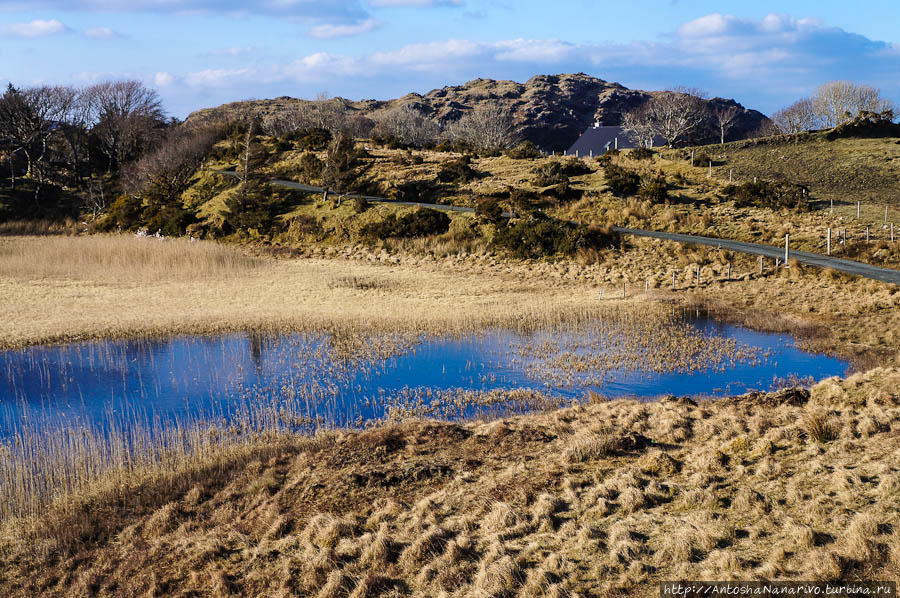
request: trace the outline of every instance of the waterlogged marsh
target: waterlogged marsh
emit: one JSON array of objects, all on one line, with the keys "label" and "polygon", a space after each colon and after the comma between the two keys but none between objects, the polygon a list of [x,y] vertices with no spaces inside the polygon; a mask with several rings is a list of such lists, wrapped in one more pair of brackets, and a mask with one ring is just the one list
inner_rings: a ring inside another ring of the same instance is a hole
[{"label": "waterlogged marsh", "polygon": [[109,341],[31,348],[0,353],[0,431],[5,436],[39,421],[55,426],[77,422],[102,426],[147,421],[164,428],[171,422],[208,421],[272,430],[361,424],[368,421],[414,415],[454,418],[513,413],[552,407],[583,398],[589,390],[611,397],[628,396],[650,399],[667,393],[719,396],[772,387],[774,379],[818,379],[847,372],[846,362],[800,351],[789,336],[759,333],[707,319],[647,310],[596,320],[524,331],[496,329],[470,335],[441,337],[400,333],[369,334],[325,332],[278,335],[244,334],[152,340]]}]

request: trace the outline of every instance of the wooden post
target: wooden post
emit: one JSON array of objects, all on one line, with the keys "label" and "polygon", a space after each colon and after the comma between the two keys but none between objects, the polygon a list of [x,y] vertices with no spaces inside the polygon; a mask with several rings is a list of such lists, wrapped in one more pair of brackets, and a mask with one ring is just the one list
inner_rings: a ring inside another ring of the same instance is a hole
[{"label": "wooden post", "polygon": [[691,150],[691,157],[690,159],[691,161],[690,164],[692,168],[694,165],[694,150]]},{"label": "wooden post", "polygon": [[759,274],[762,275],[763,273],[763,256],[760,256],[759,259]]},{"label": "wooden post", "polygon": [[645,293],[647,293],[649,289],[649,279],[645,280]]},{"label": "wooden post", "polygon": [[870,227],[868,226],[866,226],[866,243],[868,246],[870,239]]},{"label": "wooden post", "polygon": [[830,198],[830,212],[833,213],[833,198],[834,197]]},{"label": "wooden post", "polygon": [[698,263],[696,274],[696,284],[699,288],[700,285],[701,275],[701,267]]},{"label": "wooden post", "polygon": [[673,291],[676,290],[676,274],[674,271],[672,274],[672,289]]},{"label": "wooden post", "polygon": [[623,281],[623,298],[626,298],[626,283],[627,282]]},{"label": "wooden post", "polygon": [[827,251],[827,255],[831,256],[831,230],[830,226],[827,230],[827,240],[826,245]]},{"label": "wooden post", "polygon": [[788,266],[789,254],[789,241],[790,235],[786,233],[785,238],[785,253],[784,262],[786,268]]},{"label": "wooden post", "polygon": [[590,153],[590,158],[593,159],[593,151],[591,148]]},{"label": "wooden post", "polygon": [[729,183],[733,182],[733,171],[731,168],[729,171]]},{"label": "wooden post", "polygon": [[710,178],[712,173],[712,163],[710,160],[709,164],[709,168],[708,171],[707,178]]},{"label": "wooden post", "polygon": [[730,261],[727,265],[727,274],[726,278],[729,282],[731,279],[731,264]]}]

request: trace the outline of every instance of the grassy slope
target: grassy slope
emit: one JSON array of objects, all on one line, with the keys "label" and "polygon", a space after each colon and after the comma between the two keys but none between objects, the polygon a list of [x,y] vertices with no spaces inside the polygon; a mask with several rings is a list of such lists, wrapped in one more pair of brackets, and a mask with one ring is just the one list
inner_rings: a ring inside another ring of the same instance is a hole
[{"label": "grassy slope", "polygon": [[[900,243],[888,243],[889,230],[882,227],[886,206],[889,222],[895,222],[900,241],[900,146],[897,139],[840,139],[828,142],[818,135],[797,143],[784,141],[763,143],[739,142],[702,148],[718,160],[710,176],[707,168],[691,166],[679,153],[663,150],[650,161],[633,161],[626,152],[614,161],[645,175],[664,173],[670,187],[670,200],[664,204],[652,204],[637,197],[617,198],[607,191],[602,167],[586,159],[593,172],[571,178],[572,186],[583,194],[580,201],[560,201],[551,194],[538,197],[532,205],[551,214],[599,224],[610,224],[724,237],[779,246],[790,232],[794,248],[825,253],[826,228],[833,227],[833,254],[897,268],[900,264]],[[411,153],[422,160],[417,164],[408,160],[404,151],[371,148],[362,168],[362,179],[371,193],[408,199],[474,206],[486,196],[504,197],[512,188],[541,193],[550,188],[535,186],[533,169],[555,159],[513,160],[505,157],[476,159],[473,166],[481,175],[473,181],[458,185],[445,184],[421,197],[414,192],[396,195],[406,182],[433,182],[442,164],[455,156],[425,151]],[[383,216],[391,207],[357,214],[351,209],[297,196],[285,219],[307,218],[306,222],[279,236],[275,242],[298,246],[320,242],[344,244],[359,241],[358,230],[365,223]],[[813,210],[802,213],[755,208],[739,208],[722,197],[732,171],[735,182],[759,179],[793,181],[810,186]],[[221,221],[225,197],[236,182],[205,172],[185,198],[213,223]],[[474,225],[470,216],[456,215],[459,225],[437,242],[443,253],[486,251],[491,231]],[[292,151],[273,155],[259,174],[316,183],[301,176],[296,165],[302,152]],[[855,200],[863,201],[862,218],[857,221]],[[846,228],[849,243],[843,247],[838,236]],[[870,226],[871,244],[864,243],[865,227]]]},{"label": "grassy slope", "polygon": [[166,485],[149,476],[138,492],[128,486],[106,489],[51,512],[25,534],[6,529],[0,549],[0,587],[11,596],[60,595],[457,596],[656,596],[662,579],[896,579],[900,568],[900,371],[878,370],[843,381],[829,380],[813,388],[811,399],[795,391],[694,405],[678,400],[644,404],[621,400],[484,424],[407,423],[363,433],[324,434],[312,440],[274,443],[266,449],[221,457],[204,469],[186,470]]}]

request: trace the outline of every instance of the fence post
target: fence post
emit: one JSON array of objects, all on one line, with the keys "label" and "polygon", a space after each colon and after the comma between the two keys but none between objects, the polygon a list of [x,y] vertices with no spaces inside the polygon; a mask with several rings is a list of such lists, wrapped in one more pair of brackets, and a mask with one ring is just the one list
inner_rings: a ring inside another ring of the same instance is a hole
[{"label": "fence post", "polygon": [[649,289],[649,279],[645,280],[645,293],[647,293]]},{"label": "fence post", "polygon": [[727,265],[727,278],[726,278],[729,282],[731,279],[731,264],[730,261]]},{"label": "fence post", "polygon": [[672,274],[672,289],[673,291],[676,290],[676,274],[674,271]]},{"label": "fence post", "polygon": [[712,163],[710,160],[709,164],[709,168],[708,171],[707,178],[710,178],[712,173]]},{"label": "fence post", "polygon": [[762,275],[763,273],[763,256],[760,256],[759,259],[759,274]]},{"label": "fence post", "polygon": [[691,150],[691,159],[690,157],[691,162],[690,164],[692,168],[694,165],[694,150]]},{"label": "fence post", "polygon": [[623,298],[626,298],[626,283],[627,282],[623,281]]},{"label": "fence post", "polygon": [[729,171],[729,183],[733,182],[733,171],[731,168]]},{"label": "fence post", "polygon": [[698,263],[696,274],[696,284],[698,288],[700,286],[701,274],[701,267]]},{"label": "fence post", "polygon": [[826,242],[827,250],[827,255],[831,256],[831,230],[830,226],[827,230],[827,244]]},{"label": "fence post", "polygon": [[784,262],[786,268],[788,266],[789,254],[789,241],[790,235],[786,233],[785,238],[785,253]]},{"label": "fence post", "polygon": [[870,227],[868,226],[866,226],[866,244],[868,245],[870,241]]}]

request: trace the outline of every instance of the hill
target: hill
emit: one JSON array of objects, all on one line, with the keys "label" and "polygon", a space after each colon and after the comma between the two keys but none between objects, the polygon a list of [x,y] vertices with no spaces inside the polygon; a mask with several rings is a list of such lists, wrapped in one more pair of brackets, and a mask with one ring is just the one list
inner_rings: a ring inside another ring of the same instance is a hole
[{"label": "hill", "polygon": [[[397,99],[352,101],[341,98],[335,99],[349,115],[376,118],[381,114],[398,106],[411,105],[443,126],[455,121],[465,113],[485,104],[499,105],[511,112],[525,139],[548,151],[564,151],[588,127],[597,120],[607,125],[619,125],[624,113],[651,97],[653,92],[634,90],[581,73],[535,76],[524,83],[479,78],[458,86],[448,86],[423,94],[411,93]],[[188,117],[189,121],[243,118],[254,112],[264,115],[271,115],[311,101],[286,97],[274,99],[237,102],[195,112]],[[715,98],[708,101],[712,107],[737,106],[742,111],[728,137],[729,141],[742,139],[759,130],[769,120],[758,111],[745,108],[733,100]]]}]

